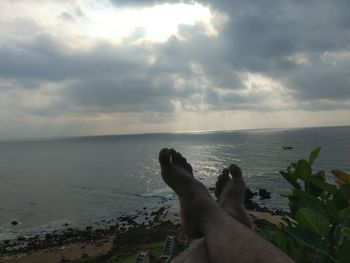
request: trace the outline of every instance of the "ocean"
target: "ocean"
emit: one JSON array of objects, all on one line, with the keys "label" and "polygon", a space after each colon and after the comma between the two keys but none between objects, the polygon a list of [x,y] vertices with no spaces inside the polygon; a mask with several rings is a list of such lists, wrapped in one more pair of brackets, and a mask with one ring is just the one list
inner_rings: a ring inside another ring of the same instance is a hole
[{"label": "ocean", "polygon": [[[308,158],[310,151],[319,146],[323,148],[313,168],[325,170],[328,180],[333,181],[331,169],[350,170],[350,127],[329,127],[322,128],[273,129],[214,132],[101,136],[40,140],[33,140],[0,142],[0,240],[42,231],[50,231],[68,224],[77,226],[100,222],[126,214],[131,214],[140,209],[155,209],[164,204],[171,206],[176,202],[176,195],[162,182],[158,160],[158,151],[164,147],[172,147],[182,153],[192,165],[196,177],[209,187],[213,187],[220,171],[231,163],[236,163],[241,167],[247,186],[254,190],[264,188],[271,192],[272,198],[263,202],[269,208],[287,209],[289,203],[279,195],[288,193],[289,187],[278,172],[292,162],[302,158]],[[283,150],[281,146],[292,146],[294,150]],[[12,225],[13,220],[19,224]]]}]

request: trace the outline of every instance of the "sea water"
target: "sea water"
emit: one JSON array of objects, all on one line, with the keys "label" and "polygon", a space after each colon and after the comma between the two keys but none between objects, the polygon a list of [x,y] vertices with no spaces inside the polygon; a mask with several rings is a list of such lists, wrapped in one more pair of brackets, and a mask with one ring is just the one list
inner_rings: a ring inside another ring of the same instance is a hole
[{"label": "sea water", "polygon": [[[315,169],[324,169],[328,180],[332,181],[331,169],[350,170],[350,127],[331,127],[327,128],[278,129],[170,134],[148,134],[86,137],[44,140],[27,140],[8,142],[0,142],[0,240],[43,229],[54,229],[67,223],[77,225],[96,220],[113,218],[123,214],[132,214],[139,208],[155,209],[165,202],[172,204],[176,198],[171,189],[166,186],[161,179],[158,161],[158,151],[164,147],[172,147],[183,154],[192,165],[196,177],[209,187],[215,186],[216,178],[222,169],[232,163],[238,164],[242,169],[247,186],[254,190],[264,188],[271,192],[273,199],[264,201],[264,205],[273,208],[287,209],[289,203],[279,195],[289,192],[289,186],[280,175],[278,171],[285,168],[288,164],[301,158],[308,158],[309,152],[320,145],[322,149],[319,158],[315,164]],[[283,150],[281,146],[292,146],[293,150]],[[13,226],[11,221],[16,221],[19,225]]]}]

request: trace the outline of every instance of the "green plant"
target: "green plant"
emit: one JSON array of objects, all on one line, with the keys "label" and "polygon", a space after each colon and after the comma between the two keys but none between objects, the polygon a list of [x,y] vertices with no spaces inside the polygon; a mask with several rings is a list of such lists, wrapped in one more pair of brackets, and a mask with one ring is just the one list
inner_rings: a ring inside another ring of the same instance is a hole
[{"label": "green plant", "polygon": [[350,176],[343,172],[335,170],[333,173],[338,179],[339,186],[326,182],[324,171],[313,172],[312,167],[320,152],[320,147],[311,152],[308,160],[301,159],[297,163],[293,163],[280,173],[290,184],[292,188],[291,194],[287,195],[289,202],[290,211],[288,223],[279,227],[272,225],[267,225],[261,231],[264,236],[288,254],[298,262],[329,262],[350,263]]}]

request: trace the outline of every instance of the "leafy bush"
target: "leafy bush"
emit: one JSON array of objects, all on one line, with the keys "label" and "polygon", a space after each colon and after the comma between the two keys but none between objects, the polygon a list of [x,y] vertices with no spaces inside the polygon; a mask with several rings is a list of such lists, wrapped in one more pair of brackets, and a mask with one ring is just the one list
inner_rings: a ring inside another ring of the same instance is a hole
[{"label": "leafy bush", "polygon": [[289,200],[290,213],[286,220],[286,224],[282,226],[267,225],[262,230],[262,234],[268,239],[288,254],[298,262],[329,262],[350,263],[350,175],[340,171],[332,171],[337,179],[337,185],[326,182],[324,171],[313,172],[312,167],[320,152],[320,147],[310,153],[309,160],[300,159],[297,163],[293,163],[280,173],[292,186],[292,193],[286,196]]}]

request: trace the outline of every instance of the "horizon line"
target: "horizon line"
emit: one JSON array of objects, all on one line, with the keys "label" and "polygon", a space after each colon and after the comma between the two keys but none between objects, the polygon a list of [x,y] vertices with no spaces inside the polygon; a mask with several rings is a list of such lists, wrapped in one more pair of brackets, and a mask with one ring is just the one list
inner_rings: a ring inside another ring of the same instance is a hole
[{"label": "horizon line", "polygon": [[233,129],[213,130],[204,130],[182,131],[177,131],[171,132],[167,131],[153,132],[127,133],[103,134],[80,135],[64,136],[58,137],[60,136],[52,136],[54,137],[46,136],[40,137],[22,138],[18,138],[0,139],[0,143],[13,142],[18,142],[41,141],[45,141],[64,140],[82,138],[104,137],[123,136],[151,135],[175,134],[201,134],[221,132],[236,132],[243,131],[266,130],[282,130],[297,129],[320,128],[333,128],[350,127],[350,124],[346,125],[341,125],[319,126],[307,126],[285,127],[280,127],[258,128]]}]

